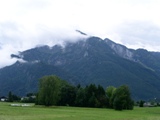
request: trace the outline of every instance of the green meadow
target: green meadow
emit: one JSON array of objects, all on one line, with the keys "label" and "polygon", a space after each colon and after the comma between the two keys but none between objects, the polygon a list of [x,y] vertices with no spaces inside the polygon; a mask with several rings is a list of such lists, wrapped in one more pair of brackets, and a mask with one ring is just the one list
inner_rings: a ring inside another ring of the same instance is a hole
[{"label": "green meadow", "polygon": [[91,108],[87,108],[69,107],[62,107],[56,106],[50,107],[38,106],[33,105],[35,104],[30,104],[33,106],[24,106],[26,107],[18,106],[11,106],[11,103],[0,102],[0,120],[160,120],[160,107],[147,107],[143,108],[135,107],[134,110],[128,110],[118,111],[110,109],[105,109]]}]

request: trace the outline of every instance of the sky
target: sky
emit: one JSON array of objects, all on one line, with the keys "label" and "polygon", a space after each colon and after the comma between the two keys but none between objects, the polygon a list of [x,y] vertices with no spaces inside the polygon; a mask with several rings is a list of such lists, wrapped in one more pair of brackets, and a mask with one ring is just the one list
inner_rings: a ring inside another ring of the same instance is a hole
[{"label": "sky", "polygon": [[160,7],[160,0],[0,0],[0,57],[0,68],[9,65],[13,64],[17,59],[10,59],[10,54],[16,54],[20,51],[22,51],[41,45],[48,45],[63,44],[64,41],[69,40],[75,42],[78,38],[85,37],[74,31],[78,30],[82,31],[90,36],[97,36],[103,39],[108,38],[117,43],[122,44],[130,48],[136,49],[141,48],[147,49],[149,51],[160,51],[160,13],[159,15]]}]

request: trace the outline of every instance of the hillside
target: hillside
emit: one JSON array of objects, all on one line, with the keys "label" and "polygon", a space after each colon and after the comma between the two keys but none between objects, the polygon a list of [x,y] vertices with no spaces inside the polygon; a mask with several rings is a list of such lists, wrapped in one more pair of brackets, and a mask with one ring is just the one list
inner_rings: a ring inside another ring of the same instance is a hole
[{"label": "hillside", "polygon": [[114,42],[108,39],[103,40],[97,37],[91,37],[85,40],[79,40],[78,42],[74,43],[67,42],[65,47],[60,46],[56,45],[52,47],[44,46],[35,48],[19,53],[19,55],[12,55],[10,56],[25,60],[27,63],[22,63],[18,62],[13,65],[0,69],[0,94],[7,94],[9,90],[17,94],[22,95],[26,94],[28,92],[36,92],[38,85],[38,79],[45,75],[49,75],[54,74],[71,83],[75,85],[79,83],[82,85],[86,85],[91,83],[100,84],[105,88],[111,85],[115,86],[119,86],[123,84],[127,84],[130,88],[134,99],[152,99],[156,97],[160,98],[160,62],[160,53],[153,52],[149,52],[145,50],[141,49],[136,50],[130,49],[122,45],[114,43]]}]

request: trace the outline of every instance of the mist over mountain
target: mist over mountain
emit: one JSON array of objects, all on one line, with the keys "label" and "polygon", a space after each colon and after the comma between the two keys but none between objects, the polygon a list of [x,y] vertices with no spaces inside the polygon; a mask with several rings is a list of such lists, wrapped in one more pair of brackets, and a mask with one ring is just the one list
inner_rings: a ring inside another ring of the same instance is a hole
[{"label": "mist over mountain", "polygon": [[[55,45],[53,47],[45,46],[38,47],[21,52],[17,55],[13,54],[10,56],[13,58],[20,59],[16,63],[10,66],[0,69],[0,95],[6,95],[9,91],[13,91],[14,93],[22,96],[29,92],[36,92],[38,87],[38,79],[45,75],[56,75],[74,85],[80,84],[83,86],[93,83],[98,85],[99,84],[105,88],[108,86],[119,86],[125,84],[129,86],[131,90],[134,99],[146,99],[160,98],[160,61],[160,52],[150,52],[146,50],[142,49],[133,50],[126,47],[120,44],[114,42],[107,38],[103,40],[98,37],[90,37],[85,40],[79,40],[76,42],[66,42],[65,46]],[[84,35],[88,35],[80,31],[76,31]]]}]

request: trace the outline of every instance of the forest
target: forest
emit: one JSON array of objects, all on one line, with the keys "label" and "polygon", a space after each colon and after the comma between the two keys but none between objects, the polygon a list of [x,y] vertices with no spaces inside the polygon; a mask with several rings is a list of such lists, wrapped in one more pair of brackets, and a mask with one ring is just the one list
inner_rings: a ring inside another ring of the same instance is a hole
[{"label": "forest", "polygon": [[134,103],[131,97],[131,94],[129,89],[128,86],[124,85],[121,86],[117,88],[113,86],[108,86],[105,91],[104,88],[100,85],[96,86],[95,84],[91,84],[84,87],[81,87],[81,85],[74,86],[70,84],[56,76],[45,76],[41,78],[39,82],[39,88],[36,99],[35,103],[38,105],[53,106],[68,106],[83,107],[102,108],[112,108],[116,110],[121,110],[125,109],[128,110],[132,110],[134,105]]}]

